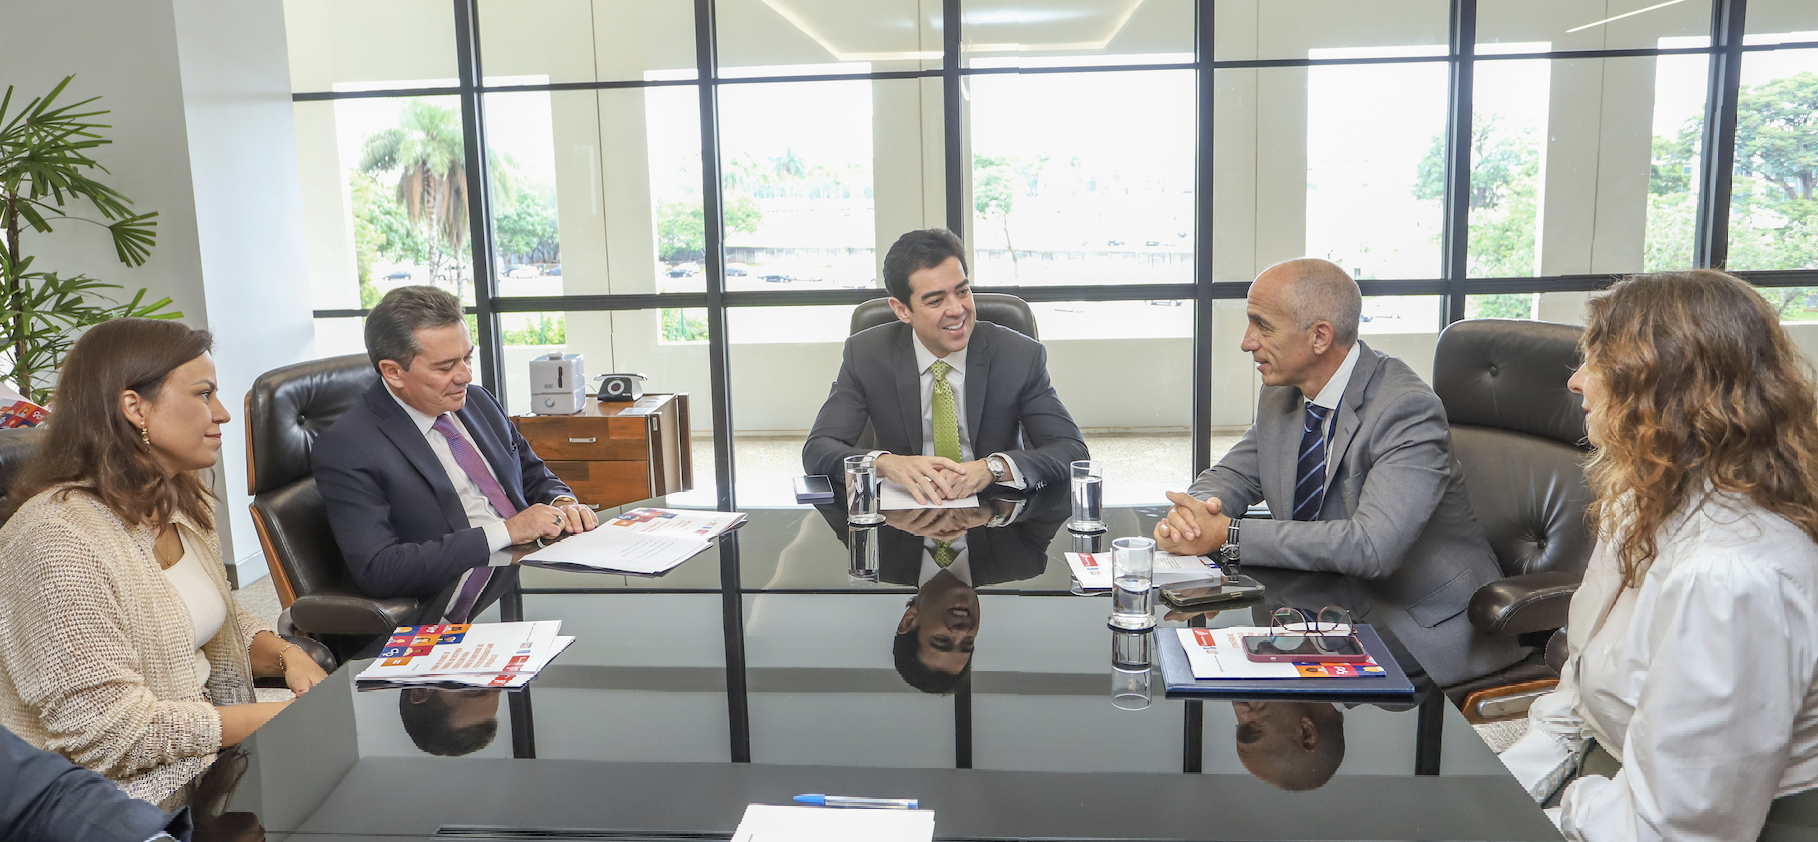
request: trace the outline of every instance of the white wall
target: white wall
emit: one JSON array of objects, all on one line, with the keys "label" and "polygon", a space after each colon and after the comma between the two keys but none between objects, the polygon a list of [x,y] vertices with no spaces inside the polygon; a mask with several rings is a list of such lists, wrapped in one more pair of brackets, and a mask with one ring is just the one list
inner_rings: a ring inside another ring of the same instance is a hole
[{"label": "white wall", "polygon": [[67,102],[100,95],[113,144],[93,153],[110,172],[101,179],[135,200],[137,210],[158,212],[157,243],[144,267],[130,270],[116,262],[104,232],[91,226],[74,226],[46,237],[25,239],[41,268],[89,275],[172,298],[188,324],[214,331],[223,402],[235,417],[224,431],[223,459],[216,473],[224,559],[248,564],[236,571],[241,583],[265,574],[262,554],[247,511],[243,399],[254,378],[268,369],[315,356],[301,230],[302,211],[282,9],[278,0],[85,0],[50,4],[6,0],[0,8],[0,76],[28,97],[47,91],[63,75],[76,74]]}]

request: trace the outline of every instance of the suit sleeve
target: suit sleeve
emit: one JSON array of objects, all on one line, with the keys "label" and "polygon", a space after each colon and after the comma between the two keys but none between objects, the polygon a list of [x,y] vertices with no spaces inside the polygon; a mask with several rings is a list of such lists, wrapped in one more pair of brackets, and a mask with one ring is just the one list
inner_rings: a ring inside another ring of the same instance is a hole
[{"label": "suit sleeve", "polygon": [[1438,507],[1451,476],[1452,458],[1448,427],[1440,400],[1429,392],[1413,391],[1402,394],[1384,409],[1372,435],[1373,451],[1381,454],[1368,468],[1357,507],[1350,519],[1323,521],[1256,520],[1245,524],[1243,539],[1244,561],[1263,566],[1336,573],[1366,579],[1384,579],[1396,571]]},{"label": "suit sleeve", "polygon": [[404,543],[393,524],[394,515],[382,466],[401,462],[401,457],[383,460],[359,446],[351,435],[333,435],[333,430],[319,439],[313,452],[314,472],[337,543],[354,578],[363,593],[374,598],[433,595],[468,569],[487,564],[491,550],[482,527],[468,527],[422,543]]},{"label": "suit sleeve", "polygon": [[0,728],[0,840],[53,840],[57,842],[142,842],[159,833],[168,832],[180,839],[188,840],[186,816],[169,816],[150,804],[130,797],[101,775],[81,767],[54,753],[38,750],[7,730]]},{"label": "suit sleeve", "polygon": [[844,458],[855,455],[862,455],[871,451],[855,446],[869,417],[865,393],[853,363],[852,343],[849,339],[844,348],[841,367],[828,398],[819,412],[803,449],[803,466],[808,475],[825,475],[843,482]]},{"label": "suit sleeve", "polygon": [[[1201,500],[1215,497],[1219,499],[1227,516],[1241,513],[1262,498],[1257,438],[1257,426],[1253,424],[1239,441],[1216,465],[1201,473],[1187,490],[1189,495]],[[1245,560],[1248,561],[1250,527],[1246,525],[1244,540]]]},{"label": "suit sleeve", "polygon": [[493,395],[483,388],[469,392],[484,395],[509,439],[509,444],[518,457],[523,496],[526,502],[532,504],[540,503],[547,504],[556,497],[565,495],[575,496],[572,490],[549,470],[546,464],[533,450]]},{"label": "suit sleeve", "polygon": [[1070,462],[1089,459],[1088,450],[1078,427],[1060,400],[1051,383],[1046,365],[1046,350],[1038,344],[1035,348],[1035,356],[1019,398],[1019,420],[1025,434],[1025,450],[1005,451],[1005,456],[1015,461],[1031,489],[1066,480],[1070,473]]}]

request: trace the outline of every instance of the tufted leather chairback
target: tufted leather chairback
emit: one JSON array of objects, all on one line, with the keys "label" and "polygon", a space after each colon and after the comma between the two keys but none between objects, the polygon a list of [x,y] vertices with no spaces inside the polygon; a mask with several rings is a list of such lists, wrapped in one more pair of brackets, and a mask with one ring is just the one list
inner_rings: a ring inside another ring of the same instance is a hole
[{"label": "tufted leather chairback", "polygon": [[[992,293],[974,293],[973,298],[977,319],[994,323],[1017,331],[1033,339],[1039,339],[1035,319],[1028,304],[1016,296]],[[898,321],[889,303],[890,299],[886,297],[869,300],[857,306],[852,314],[849,332],[855,334],[865,329]]]},{"label": "tufted leather chairback", "polygon": [[[336,543],[312,471],[310,456],[315,437],[334,423],[378,379],[367,355],[357,354],[298,363],[269,371],[257,378],[246,398],[249,492],[253,495],[252,514],[281,602],[287,608],[299,596],[314,594],[359,594]],[[299,616],[298,627],[311,631]]]},{"label": "tufted leather chairback", "polygon": [[378,376],[366,354],[356,354],[303,362],[275,369],[259,376],[246,396],[249,495],[273,490],[312,474],[310,455],[315,437],[328,428],[377,381]]},{"label": "tufted leather chairback", "polygon": [[1577,345],[1582,327],[1525,320],[1484,319],[1455,322],[1441,333],[1435,354],[1433,387],[1447,410],[1455,453],[1462,466],[1472,504],[1506,576],[1544,572],[1582,573],[1595,543],[1583,517],[1590,496],[1583,473],[1585,429],[1581,398],[1565,387],[1579,360]]},{"label": "tufted leather chairback", "polygon": [[0,492],[0,506],[5,503],[13,483],[45,437],[48,431],[42,428],[23,428],[0,429]]}]

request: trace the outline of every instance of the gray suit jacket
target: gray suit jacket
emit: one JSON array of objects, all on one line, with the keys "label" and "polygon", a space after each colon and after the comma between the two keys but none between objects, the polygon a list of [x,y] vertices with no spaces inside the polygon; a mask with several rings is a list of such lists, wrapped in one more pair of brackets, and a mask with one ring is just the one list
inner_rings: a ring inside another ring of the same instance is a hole
[{"label": "gray suit jacket", "polygon": [[[1014,461],[1031,489],[1067,479],[1070,462],[1089,458],[1082,435],[1054,391],[1047,374],[1045,349],[1040,343],[1013,330],[979,320],[968,345],[964,405],[974,459],[1001,452]],[[920,455],[923,450],[919,378],[913,346],[914,334],[908,323],[896,322],[864,330],[847,339],[840,372],[805,444],[802,464],[809,475],[822,474],[843,482],[843,459],[878,449],[897,454]],[[875,428],[875,449],[860,441],[868,421]]]},{"label": "gray suit jacket", "polygon": [[1219,497],[1227,511],[1240,512],[1259,500],[1267,500],[1273,519],[1249,519],[1241,526],[1241,558],[1245,564],[1341,574],[1356,578],[1383,609],[1377,619],[1415,655],[1434,679],[1444,686],[1485,675],[1512,664],[1526,653],[1510,639],[1481,635],[1469,621],[1465,609],[1478,587],[1500,577],[1499,567],[1467,497],[1462,470],[1454,458],[1445,410],[1436,395],[1405,363],[1364,346],[1342,398],[1327,457],[1330,469],[1322,509],[1316,521],[1297,522],[1290,520],[1296,460],[1303,430],[1304,399],[1298,387],[1263,387],[1254,424],[1219,464],[1201,474],[1188,492],[1199,499]]}]

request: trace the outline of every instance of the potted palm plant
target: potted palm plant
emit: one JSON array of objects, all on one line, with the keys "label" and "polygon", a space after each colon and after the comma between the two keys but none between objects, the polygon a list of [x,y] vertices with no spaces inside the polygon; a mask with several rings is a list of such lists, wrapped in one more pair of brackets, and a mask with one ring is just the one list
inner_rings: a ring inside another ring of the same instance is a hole
[{"label": "potted palm plant", "polygon": [[[179,318],[168,297],[146,304],[144,288],[121,304],[101,291],[122,288],[81,274],[67,275],[33,269],[34,259],[22,250],[26,231],[44,235],[65,222],[95,224],[108,230],[119,261],[132,268],[144,264],[155,241],[155,212],[134,213],[130,198],[91,177],[108,171],[87,155],[92,149],[112,143],[97,132],[112,126],[92,121],[108,111],[83,111],[99,97],[59,106],[56,101],[74,77],[66,77],[50,92],[13,111],[14,87],[8,86],[0,105],[0,230],[4,230],[4,248],[0,250],[0,372],[24,397],[42,404],[47,398],[53,377],[82,327],[122,316]],[[101,219],[77,214],[85,206]]]}]

